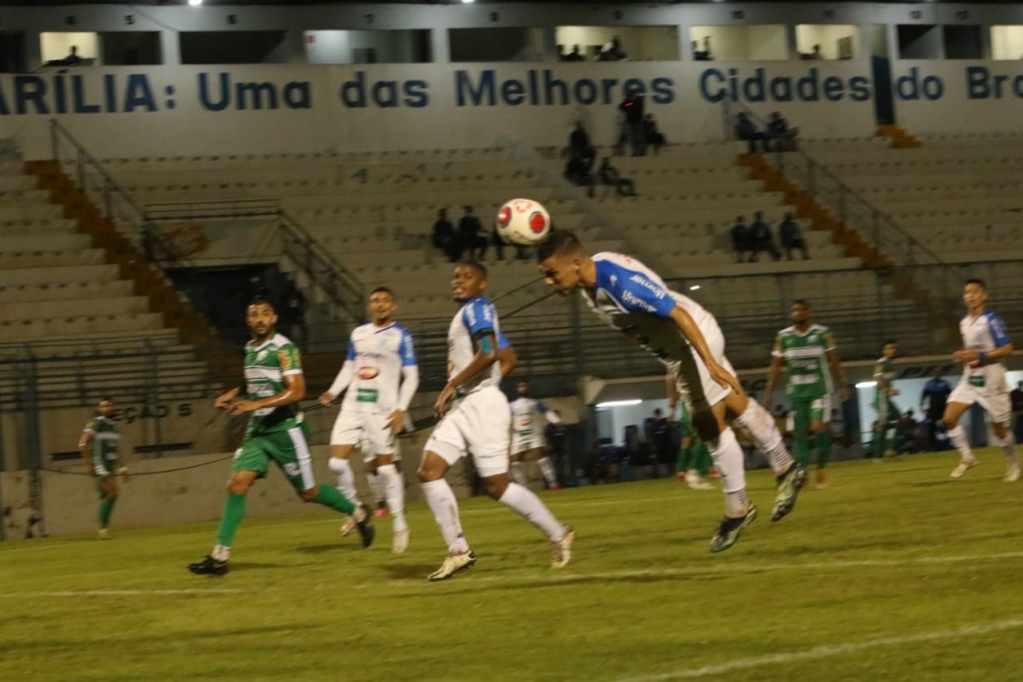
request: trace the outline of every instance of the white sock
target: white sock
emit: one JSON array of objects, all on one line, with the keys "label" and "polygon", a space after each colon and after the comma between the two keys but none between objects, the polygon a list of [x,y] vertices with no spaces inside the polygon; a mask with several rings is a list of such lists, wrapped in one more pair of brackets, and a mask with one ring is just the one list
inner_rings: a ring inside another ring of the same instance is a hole
[{"label": "white sock", "polygon": [[394,464],[380,465],[377,469],[378,478],[384,491],[388,509],[393,520],[393,529],[397,532],[407,530],[408,526],[404,512],[404,482],[401,475]]},{"label": "white sock", "polygon": [[732,428],[727,428],[716,440],[706,442],[712,458],[719,473],[722,487],[725,497],[726,515],[732,517],[742,516],[746,512],[748,501],[746,490],[743,453]]},{"label": "white sock", "polygon": [[385,484],[383,477],[379,473],[379,466],[378,471],[374,473],[371,469],[367,468],[366,475],[368,485],[375,502],[378,507],[380,503],[386,501]]},{"label": "white sock", "polygon": [[962,461],[967,462],[972,462],[976,459],[970,447],[968,439],[962,426],[957,424],[953,429],[949,429],[946,434],[953,446],[960,452]]},{"label": "white sock", "polygon": [[331,457],[328,465],[330,470],[337,475],[337,490],[351,502],[358,505],[359,499],[355,484],[354,476],[349,460],[336,457]]},{"label": "white sock", "polygon": [[752,398],[748,398],[747,409],[734,421],[747,431],[757,450],[765,456],[776,475],[788,470],[794,460],[785,446],[775,420],[770,413]]},{"label": "white sock", "polygon": [[214,548],[210,556],[215,560],[225,562],[229,560],[230,554],[230,548],[231,547],[217,544]]},{"label": "white sock", "polygon": [[520,485],[525,486],[527,483],[524,470],[523,462],[519,461],[511,461],[511,472],[515,481]]},{"label": "white sock", "polygon": [[453,492],[445,479],[422,483],[422,489],[451,555],[464,554],[470,550],[461,527],[457,501]]},{"label": "white sock", "polygon": [[1006,457],[1010,465],[1019,466],[1019,460],[1015,448],[1016,443],[1013,431],[1008,427],[1006,427],[1007,435],[1002,441],[1002,447]]},{"label": "white sock", "polygon": [[539,528],[554,542],[560,541],[564,536],[564,529],[562,525],[535,494],[525,487],[515,483],[509,483],[504,493],[499,500],[503,504],[513,509]]},{"label": "white sock", "polygon": [[549,457],[542,457],[537,460],[537,463],[547,483],[550,488],[557,486],[557,480],[552,462]]}]

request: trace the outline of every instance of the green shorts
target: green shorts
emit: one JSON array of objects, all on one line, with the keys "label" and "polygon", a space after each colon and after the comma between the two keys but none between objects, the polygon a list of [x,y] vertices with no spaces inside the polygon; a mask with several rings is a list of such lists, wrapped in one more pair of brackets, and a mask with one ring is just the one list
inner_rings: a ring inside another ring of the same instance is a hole
[{"label": "green shorts", "polygon": [[306,427],[304,423],[300,427],[249,436],[235,453],[230,472],[249,471],[259,472],[259,478],[266,477],[271,460],[277,465],[298,493],[317,486],[313,471],[312,460],[307,441]]},{"label": "green shorts", "polygon": [[798,431],[806,430],[813,422],[820,421],[826,423],[830,421],[830,395],[813,398],[793,398],[791,415],[793,420],[791,430]]},{"label": "green shorts", "polygon": [[877,420],[878,424],[891,424],[897,421],[901,415],[899,409],[888,395],[878,395],[875,399],[872,404],[877,414]]}]

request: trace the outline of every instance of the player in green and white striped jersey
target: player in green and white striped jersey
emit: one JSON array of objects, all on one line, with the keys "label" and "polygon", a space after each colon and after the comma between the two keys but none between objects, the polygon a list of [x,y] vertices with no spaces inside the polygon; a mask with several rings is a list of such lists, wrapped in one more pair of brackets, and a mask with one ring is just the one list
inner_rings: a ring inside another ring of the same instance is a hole
[{"label": "player in green and white striped jersey", "polygon": [[118,453],[121,436],[119,426],[113,418],[117,408],[112,398],[104,397],[99,401],[94,418],[85,425],[78,446],[80,452],[89,472],[94,478],[95,485],[100,501],[98,511],[98,536],[102,539],[110,539],[108,527],[113,507],[119,495],[119,488],[114,474],[120,474],[126,483],[128,479],[127,467],[118,465]]},{"label": "player in green and white striped jersey", "polygon": [[372,543],[374,533],[370,515],[362,504],[355,505],[332,486],[316,483],[313,473],[311,456],[307,442],[307,426],[298,404],[306,391],[299,350],[290,340],[274,331],[277,315],[269,301],[257,299],[247,307],[247,322],[253,338],[245,346],[245,399],[235,400],[243,387],[231,389],[216,399],[216,407],[229,410],[232,415],[251,414],[243,445],[235,454],[227,487],[228,495],[217,533],[217,543],[209,556],[188,566],[193,573],[219,575],[227,573],[232,540],[244,514],[246,494],[257,480],[266,476],[271,461],[279,467],[303,500],[318,503],[354,517],[365,548]]},{"label": "player in green and white striped jersey", "polygon": [[896,375],[891,364],[897,353],[897,345],[895,341],[890,340],[885,342],[882,355],[875,364],[873,375],[876,382],[877,390],[873,405],[877,415],[872,442],[872,453],[874,462],[880,462],[883,456],[894,457],[895,453],[893,448],[896,424],[901,414],[899,409],[890,398],[899,395],[899,391],[891,385]]},{"label": "player in green and white striped jersey", "polygon": [[782,369],[787,373],[787,392],[792,403],[794,436],[793,455],[800,463],[807,465],[809,458],[809,433],[814,434],[818,460],[817,488],[824,488],[827,483],[827,465],[831,447],[831,436],[827,425],[831,413],[830,398],[837,382],[842,402],[849,399],[846,382],[837,353],[833,335],[827,327],[812,322],[810,304],[801,298],[791,304],[790,315],[793,325],[780,331],[776,337],[772,353],[772,361],[768,374],[764,403],[766,409],[771,410],[775,385]]}]

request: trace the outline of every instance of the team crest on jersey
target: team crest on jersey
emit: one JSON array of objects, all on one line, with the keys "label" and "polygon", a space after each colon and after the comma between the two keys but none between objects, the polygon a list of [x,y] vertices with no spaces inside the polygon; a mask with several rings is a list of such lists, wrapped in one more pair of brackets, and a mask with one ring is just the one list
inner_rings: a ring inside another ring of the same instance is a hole
[{"label": "team crest on jersey", "polygon": [[265,348],[257,353],[256,358],[256,362],[261,362],[265,360],[267,356],[268,352]]},{"label": "team crest on jersey", "polygon": [[369,380],[374,378],[379,375],[379,370],[374,367],[367,366],[359,368],[357,374],[360,380]]}]

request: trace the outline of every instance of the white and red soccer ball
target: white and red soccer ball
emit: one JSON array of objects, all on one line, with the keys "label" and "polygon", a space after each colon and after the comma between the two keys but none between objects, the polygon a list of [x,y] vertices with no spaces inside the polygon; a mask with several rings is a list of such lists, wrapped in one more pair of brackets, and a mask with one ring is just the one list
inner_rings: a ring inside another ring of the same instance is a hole
[{"label": "white and red soccer ball", "polygon": [[538,202],[528,199],[514,199],[504,204],[499,210],[496,219],[497,232],[504,242],[520,246],[533,246],[544,239],[551,231],[551,219],[547,210]]}]

